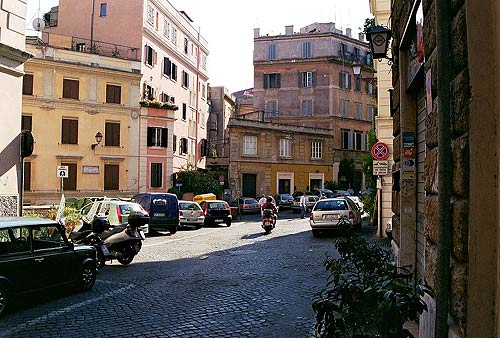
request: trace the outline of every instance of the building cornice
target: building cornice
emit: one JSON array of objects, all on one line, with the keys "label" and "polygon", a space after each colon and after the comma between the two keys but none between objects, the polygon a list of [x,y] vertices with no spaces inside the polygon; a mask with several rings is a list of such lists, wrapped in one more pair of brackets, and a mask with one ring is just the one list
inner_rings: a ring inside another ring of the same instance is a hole
[{"label": "building cornice", "polygon": [[0,43],[0,56],[3,57],[13,60],[20,63],[24,63],[24,62],[32,57],[32,55],[31,54],[13,47],[7,45],[2,43]]},{"label": "building cornice", "polygon": [[250,128],[247,130],[264,130],[281,132],[285,134],[288,133],[296,133],[314,135],[322,137],[334,137],[333,130],[313,127],[301,126],[297,126],[282,124],[243,119],[233,118],[229,119],[228,127],[231,128],[239,127]]}]

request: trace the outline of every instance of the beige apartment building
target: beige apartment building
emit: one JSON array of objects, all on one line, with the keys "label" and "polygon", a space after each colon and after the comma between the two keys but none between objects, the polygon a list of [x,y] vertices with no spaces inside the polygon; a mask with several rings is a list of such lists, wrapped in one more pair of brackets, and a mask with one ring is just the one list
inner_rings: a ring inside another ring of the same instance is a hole
[{"label": "beige apartment building", "polygon": [[[28,38],[26,48],[34,57],[26,62],[23,86],[22,129],[31,130],[35,140],[34,153],[25,160],[24,175],[24,204],[52,204],[58,202],[63,191],[67,197],[102,196],[129,196],[139,190],[139,122],[140,106],[134,98],[139,95],[141,78],[139,61],[86,53],[71,50],[73,38],[53,35],[52,46],[35,37]],[[65,177],[60,177],[58,169],[62,166],[67,169]]]},{"label": "beige apartment building", "polygon": [[[298,189],[313,188],[312,181],[315,188],[323,188],[326,181],[332,181],[347,189],[359,190],[364,187],[364,176],[362,172],[362,158],[369,153],[366,145],[367,133],[372,127],[375,108],[373,97],[375,90],[372,63],[367,42],[362,34],[357,38],[351,37],[351,30],[347,29],[345,33],[335,27],[335,23],[315,23],[294,31],[294,26],[285,26],[285,34],[270,36],[261,34],[257,27],[254,31],[254,67],[253,112],[260,112],[260,121],[278,123],[285,133],[291,127],[308,127],[329,130],[329,146],[321,149],[323,153],[332,158],[329,174],[320,179],[316,178]],[[339,175],[342,160],[354,161],[355,172],[352,178],[348,179],[343,175]],[[293,184],[289,189],[272,180],[264,189],[274,190],[278,186],[277,193],[293,193],[295,189]],[[361,64],[361,76],[353,76],[352,64]],[[277,177],[275,173],[271,177]]]},{"label": "beige apartment building", "polygon": [[[64,0],[50,12],[50,25],[44,31],[44,35],[61,34],[79,38],[74,47],[91,51],[107,52],[111,56],[118,56],[126,58],[138,58],[141,62],[141,91],[134,99],[142,103],[156,101],[174,103],[179,109],[174,111],[173,141],[169,145],[173,159],[172,164],[162,163],[161,173],[162,183],[155,182],[155,191],[159,189],[165,192],[172,184],[172,174],[187,168],[206,168],[206,151],[202,151],[206,145],[208,112],[207,65],[208,50],[207,42],[193,26],[193,22],[188,14],[173,7],[168,1],[152,0],[134,0],[126,1],[118,0],[96,1]],[[158,165],[151,163],[139,169],[146,170],[146,177],[159,176]],[[141,191],[151,190],[147,184],[140,187]],[[164,118],[169,119],[170,112],[165,111]]]},{"label": "beige apartment building", "polygon": [[2,1],[0,8],[0,110],[2,117],[2,122],[0,128],[0,216],[15,216],[19,214],[20,204],[22,197],[22,161],[20,157],[22,78],[24,74],[24,63],[30,56],[25,50],[26,2],[19,0]]}]

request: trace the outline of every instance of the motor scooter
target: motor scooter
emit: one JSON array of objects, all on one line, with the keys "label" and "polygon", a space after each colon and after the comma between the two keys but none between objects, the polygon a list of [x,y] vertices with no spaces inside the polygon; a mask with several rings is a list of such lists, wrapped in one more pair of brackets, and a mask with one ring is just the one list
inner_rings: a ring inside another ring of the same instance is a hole
[{"label": "motor scooter", "polygon": [[276,216],[273,211],[272,209],[264,209],[263,212],[262,223],[262,227],[264,230],[266,234],[268,234],[275,228],[276,220]]},{"label": "motor scooter", "polygon": [[139,228],[149,222],[149,217],[138,211],[131,211],[128,217],[128,224],[111,227],[106,217],[95,217],[91,224],[84,222],[81,229],[75,233],[75,231],[70,234],[70,238],[76,243],[80,243],[95,246],[97,250],[98,262],[98,270],[104,266],[106,261],[116,259],[123,265],[127,265],[131,263],[133,259],[141,249],[142,242],[145,238],[143,231]]}]

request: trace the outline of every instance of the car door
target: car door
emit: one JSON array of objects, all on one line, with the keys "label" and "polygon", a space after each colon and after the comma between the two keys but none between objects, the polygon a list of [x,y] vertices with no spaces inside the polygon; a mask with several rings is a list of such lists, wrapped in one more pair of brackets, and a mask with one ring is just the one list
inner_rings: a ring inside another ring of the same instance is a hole
[{"label": "car door", "polygon": [[73,249],[65,239],[65,235],[62,229],[56,226],[46,225],[42,225],[37,227],[32,228],[32,243],[34,259],[37,271],[43,275],[45,286],[52,286],[64,283],[70,281],[75,274],[75,270],[80,268],[77,262],[76,255]]}]

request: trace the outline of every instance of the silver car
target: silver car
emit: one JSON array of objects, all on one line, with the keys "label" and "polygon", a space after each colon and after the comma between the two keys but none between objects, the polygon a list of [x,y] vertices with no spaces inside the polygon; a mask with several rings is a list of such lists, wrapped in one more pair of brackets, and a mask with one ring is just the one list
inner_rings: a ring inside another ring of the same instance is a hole
[{"label": "silver car", "polygon": [[184,200],[179,200],[179,222],[180,226],[193,226],[197,229],[200,229],[202,227],[205,220],[205,216],[203,211],[201,207],[197,202]]},{"label": "silver car", "polygon": [[[360,229],[362,225],[361,213],[353,201],[345,197],[339,197],[337,198],[327,198],[318,200],[314,206],[310,214],[310,224],[314,236],[317,236],[321,230],[332,230],[336,229],[341,230],[345,230],[347,224],[353,225],[355,228]],[[346,219],[348,222],[343,223]]]}]

